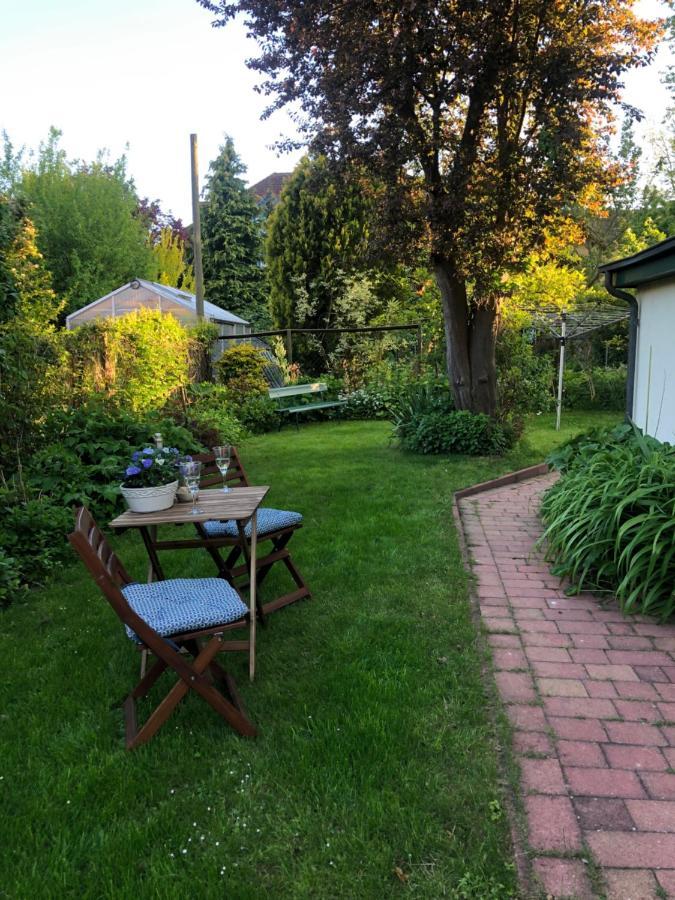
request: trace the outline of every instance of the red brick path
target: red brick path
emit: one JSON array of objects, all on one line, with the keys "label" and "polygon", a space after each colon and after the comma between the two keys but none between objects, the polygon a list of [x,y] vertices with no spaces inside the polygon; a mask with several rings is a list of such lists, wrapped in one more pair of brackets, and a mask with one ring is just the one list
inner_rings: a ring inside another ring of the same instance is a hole
[{"label": "red brick path", "polygon": [[514,746],[519,758],[534,870],[547,893],[555,897],[594,898],[586,862],[589,856],[602,868],[607,900],[640,900],[665,896],[675,898],[675,626],[660,626],[642,617],[627,619],[614,607],[602,607],[592,595],[566,597],[562,582],[552,575],[533,545],[543,530],[536,514],[541,494],[552,482],[553,476],[543,476],[462,499],[458,502],[465,536],[473,562],[481,613],[492,646],[498,688],[514,727]]}]

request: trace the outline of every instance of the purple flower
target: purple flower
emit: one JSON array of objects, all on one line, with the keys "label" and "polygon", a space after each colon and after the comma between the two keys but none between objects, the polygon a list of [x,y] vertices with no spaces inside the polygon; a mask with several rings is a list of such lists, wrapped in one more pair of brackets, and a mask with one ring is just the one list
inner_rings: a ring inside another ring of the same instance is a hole
[{"label": "purple flower", "polygon": [[153,448],[147,448],[143,449],[143,455],[148,456],[153,456],[155,452]]},{"label": "purple flower", "polygon": [[141,455],[140,451],[135,451],[132,455],[132,460],[137,462]]},{"label": "purple flower", "polygon": [[147,469],[153,465],[153,459],[151,458],[147,458],[147,457],[142,459],[142,465],[144,469]]},{"label": "purple flower", "polygon": [[140,474],[141,470],[140,468],[134,465],[132,465],[126,468],[126,477],[131,477]]}]

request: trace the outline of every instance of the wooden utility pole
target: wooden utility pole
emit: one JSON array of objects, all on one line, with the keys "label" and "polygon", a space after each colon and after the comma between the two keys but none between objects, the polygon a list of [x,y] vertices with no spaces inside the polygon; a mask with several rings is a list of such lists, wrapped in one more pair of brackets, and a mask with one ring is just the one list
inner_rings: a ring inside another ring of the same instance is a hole
[{"label": "wooden utility pole", "polygon": [[197,135],[193,133],[190,137],[191,159],[192,199],[193,227],[193,255],[195,279],[196,307],[197,316],[200,320],[204,318],[204,292],[201,237],[198,165]]}]

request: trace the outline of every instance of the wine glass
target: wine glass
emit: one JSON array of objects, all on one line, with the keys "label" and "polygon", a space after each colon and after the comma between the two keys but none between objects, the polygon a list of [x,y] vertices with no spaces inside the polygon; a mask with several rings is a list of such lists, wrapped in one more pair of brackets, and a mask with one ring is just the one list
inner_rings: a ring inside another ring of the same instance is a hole
[{"label": "wine glass", "polygon": [[231,448],[227,445],[222,446],[216,446],[212,448],[214,454],[216,466],[218,467],[223,480],[223,492],[230,492],[230,488],[227,487],[226,478],[231,459]]},{"label": "wine glass", "polygon": [[199,491],[202,462],[189,461],[180,463],[180,471],[191,495],[192,501],[192,506],[191,515],[201,514],[202,510],[196,507],[196,501]]}]

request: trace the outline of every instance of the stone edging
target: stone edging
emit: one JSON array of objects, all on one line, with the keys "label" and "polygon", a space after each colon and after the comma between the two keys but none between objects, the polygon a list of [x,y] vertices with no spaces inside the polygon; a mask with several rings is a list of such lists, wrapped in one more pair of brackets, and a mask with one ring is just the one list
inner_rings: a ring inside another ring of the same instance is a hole
[{"label": "stone edging", "polygon": [[455,492],[454,497],[455,503],[460,500],[473,495],[518,482],[549,473],[549,466],[545,463],[541,463],[536,465],[512,472],[494,479],[465,488]]},{"label": "stone edging", "polygon": [[[496,752],[501,771],[505,797],[505,804],[509,821],[517,878],[523,898],[536,896],[538,892],[534,882],[532,867],[527,847],[527,842],[517,811],[519,807],[507,768],[507,763],[501,751]],[[545,463],[541,463],[459,490],[453,494],[453,514],[460,551],[468,575],[472,574],[472,565],[471,556],[464,531],[459,501],[468,497],[500,487],[537,477],[549,473],[549,466]],[[482,668],[483,680],[491,701],[488,706],[495,730],[497,729],[496,710],[502,704],[497,692],[492,664],[483,663]],[[476,594],[473,588],[469,585],[471,613],[478,637],[482,644],[485,658],[491,655],[481,629],[481,617]]]}]

